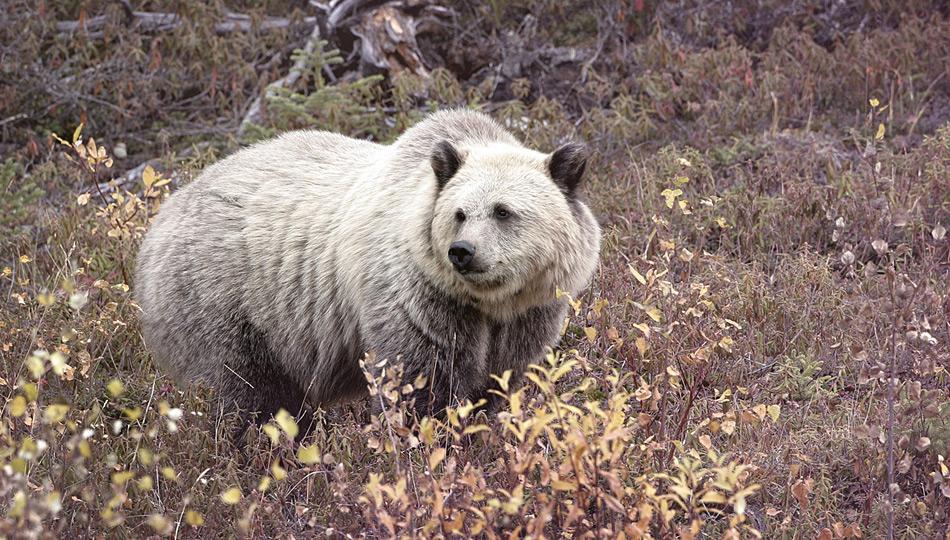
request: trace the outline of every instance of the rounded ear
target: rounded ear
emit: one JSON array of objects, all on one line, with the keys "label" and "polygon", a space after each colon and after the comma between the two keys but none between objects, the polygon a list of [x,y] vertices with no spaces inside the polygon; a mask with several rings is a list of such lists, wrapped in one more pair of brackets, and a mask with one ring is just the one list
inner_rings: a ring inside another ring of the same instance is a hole
[{"label": "rounded ear", "polygon": [[568,197],[573,197],[586,169],[588,154],[586,146],[579,143],[569,143],[560,147],[551,154],[547,160],[547,167],[551,177],[555,183]]},{"label": "rounded ear", "polygon": [[463,160],[462,156],[456,148],[448,141],[442,140],[435,145],[430,160],[431,165],[436,177],[438,189],[441,190],[456,173],[461,166]]}]

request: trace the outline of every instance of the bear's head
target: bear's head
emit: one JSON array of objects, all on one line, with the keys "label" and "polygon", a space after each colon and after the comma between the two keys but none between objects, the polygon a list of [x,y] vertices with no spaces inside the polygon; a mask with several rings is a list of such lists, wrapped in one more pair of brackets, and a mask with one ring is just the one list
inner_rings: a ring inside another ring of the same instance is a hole
[{"label": "bear's head", "polygon": [[435,144],[430,161],[436,185],[436,197],[431,223],[431,253],[450,287],[471,297],[490,314],[505,317],[531,307],[554,301],[556,288],[575,293],[589,282],[598,258],[600,230],[588,207],[579,199],[579,190],[587,163],[587,152],[582,144],[566,144],[549,155],[510,144],[498,143],[457,146],[445,140]]}]

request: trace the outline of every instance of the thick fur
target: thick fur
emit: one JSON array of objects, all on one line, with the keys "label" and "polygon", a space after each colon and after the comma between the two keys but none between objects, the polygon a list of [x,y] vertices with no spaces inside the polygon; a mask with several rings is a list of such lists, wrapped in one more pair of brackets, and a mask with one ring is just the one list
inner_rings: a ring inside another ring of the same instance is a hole
[{"label": "thick fur", "polygon": [[[567,306],[555,299],[555,287],[576,293],[587,285],[598,262],[600,229],[589,210],[572,192],[577,179],[554,181],[552,170],[578,173],[577,148],[567,150],[568,162],[526,148],[490,118],[472,111],[446,111],[430,115],[388,147],[321,131],[296,131],[242,150],[216,164],[168,199],[144,241],[137,261],[136,292],[146,344],[159,365],[185,384],[200,381],[215,387],[223,401],[266,416],[282,407],[296,413],[305,403],[327,404],[366,393],[366,382],[358,363],[367,351],[403,364],[407,382],[426,374],[429,384],[414,396],[420,412],[439,410],[455,400],[484,398],[493,384],[488,374],[512,369],[517,381],[527,364],[538,361],[557,341]],[[446,258],[450,244],[462,238],[476,246],[476,272],[463,275]],[[500,204],[509,212],[507,219],[497,219]]]}]

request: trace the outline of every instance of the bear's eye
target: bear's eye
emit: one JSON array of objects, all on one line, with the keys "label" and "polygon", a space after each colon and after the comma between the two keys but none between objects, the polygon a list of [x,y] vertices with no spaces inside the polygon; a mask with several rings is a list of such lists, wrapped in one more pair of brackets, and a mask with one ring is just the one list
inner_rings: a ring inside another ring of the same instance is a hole
[{"label": "bear's eye", "polygon": [[461,210],[460,209],[456,211],[455,216],[455,217],[458,222],[462,222],[465,221],[466,217],[465,213]]},{"label": "bear's eye", "polygon": [[504,207],[499,205],[495,207],[494,211],[494,215],[496,219],[503,220],[508,219],[511,215],[510,211]]}]

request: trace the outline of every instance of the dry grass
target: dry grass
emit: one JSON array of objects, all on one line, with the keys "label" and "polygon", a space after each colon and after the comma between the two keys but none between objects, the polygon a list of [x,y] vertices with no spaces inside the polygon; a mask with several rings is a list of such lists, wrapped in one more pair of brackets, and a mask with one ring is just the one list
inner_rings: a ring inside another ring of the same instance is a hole
[{"label": "dry grass", "polygon": [[[502,390],[510,406],[490,419],[462,405],[441,421],[407,418],[396,372],[369,385],[387,413],[372,419],[364,402],[323,412],[320,429],[298,447],[289,442],[296,425],[281,416],[251,436],[240,454],[223,437],[232,419],[213,416],[208,389],[178,389],[152,366],[139,335],[129,286],[138,242],[167,193],[236,145],[230,133],[263,75],[241,65],[270,56],[288,36],[208,36],[203,29],[224,4],[191,13],[196,23],[162,39],[124,35],[96,46],[49,36],[50,18],[21,18],[27,38],[4,48],[74,63],[53,74],[79,73],[74,92],[122,104],[127,116],[91,100],[10,93],[6,79],[0,96],[5,118],[22,111],[29,116],[4,126],[2,143],[11,156],[0,170],[0,514],[0,536],[19,537],[415,536],[885,538],[890,514],[898,538],[945,538],[950,524],[950,238],[950,48],[947,15],[924,1],[905,8],[874,1],[848,11],[823,2],[785,4],[760,20],[738,24],[747,2],[716,13],[694,2],[641,11],[617,24],[582,87],[544,92],[544,78],[506,82],[503,92],[439,69],[428,82],[405,76],[328,84],[310,76],[272,104],[268,121],[251,136],[310,125],[388,141],[420,115],[419,106],[465,105],[483,108],[518,131],[529,145],[551,149],[560,139],[579,135],[597,149],[587,195],[605,226],[602,264],[587,295],[578,298],[560,350],[532,370],[525,388]],[[534,8],[545,25],[569,20],[562,8],[539,0],[460,11],[475,32],[511,30],[511,18]],[[93,136],[111,150],[127,140],[130,157],[160,159],[168,167],[139,183],[102,194],[95,186],[138,161],[117,159],[112,167],[89,145]],[[552,43],[594,45],[602,24],[580,17]],[[132,85],[105,95],[92,65],[111,66]],[[43,85],[52,68],[33,64],[26,72],[3,72],[26,87]],[[147,76],[127,60],[158,50],[165,73]],[[70,135],[81,120],[87,121],[80,151]],[[602,8],[609,14],[638,3],[619,1]],[[57,8],[58,17],[77,17],[78,6]],[[217,57],[215,79],[198,66]],[[180,153],[196,141],[211,141],[183,158]],[[315,56],[314,74],[328,57]]]}]

